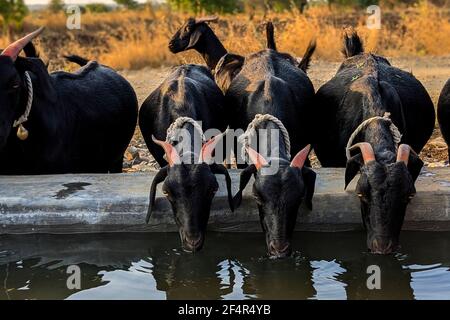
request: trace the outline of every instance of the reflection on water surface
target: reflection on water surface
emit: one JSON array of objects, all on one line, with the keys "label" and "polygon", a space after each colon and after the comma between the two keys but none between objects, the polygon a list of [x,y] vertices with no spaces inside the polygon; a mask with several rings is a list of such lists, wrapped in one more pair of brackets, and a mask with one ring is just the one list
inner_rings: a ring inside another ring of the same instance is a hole
[{"label": "reflection on water surface", "polygon": [[[293,246],[296,250],[292,257],[284,260],[271,260],[266,258],[263,235],[255,233],[208,233],[204,250],[193,255],[183,252],[179,247],[179,238],[177,234],[111,234],[67,235],[30,235],[0,236],[0,299],[450,299],[450,232],[402,232],[402,251],[396,255],[384,256],[371,255],[365,251],[365,234],[357,232],[341,233],[295,233]],[[381,270],[381,290],[369,290],[366,285],[368,276],[366,272],[368,265],[378,265]],[[66,283],[68,276],[67,267],[71,265],[78,265],[81,271],[81,290],[68,290]]]}]

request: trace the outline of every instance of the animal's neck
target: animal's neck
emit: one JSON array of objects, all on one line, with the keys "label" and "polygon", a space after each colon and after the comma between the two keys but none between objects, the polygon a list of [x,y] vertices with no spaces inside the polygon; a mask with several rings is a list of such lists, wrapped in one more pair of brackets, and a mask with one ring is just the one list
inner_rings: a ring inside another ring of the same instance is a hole
[{"label": "animal's neck", "polygon": [[378,161],[382,163],[391,163],[395,161],[396,153],[396,146],[391,132],[389,123],[387,121],[379,120],[378,121],[374,121],[367,126],[363,133],[363,141],[370,143],[373,148],[375,154]]},{"label": "animal's neck", "polygon": [[209,27],[207,27],[201,38],[195,48],[202,56],[210,70],[214,70],[216,66],[219,61],[227,52],[221,42],[214,33]]}]

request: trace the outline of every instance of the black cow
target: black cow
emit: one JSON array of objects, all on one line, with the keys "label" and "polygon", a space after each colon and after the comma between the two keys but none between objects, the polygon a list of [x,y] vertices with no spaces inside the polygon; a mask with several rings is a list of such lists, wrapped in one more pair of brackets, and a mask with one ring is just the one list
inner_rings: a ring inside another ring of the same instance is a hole
[{"label": "black cow", "polygon": [[[150,193],[150,203],[147,218],[148,224],[154,205],[157,185],[163,181],[163,192],[171,204],[175,219],[178,226],[183,248],[188,251],[194,252],[200,250],[203,245],[212,200],[218,188],[218,184],[214,174],[225,174],[229,202],[232,209],[231,182],[228,172],[222,164],[212,163],[212,154],[216,143],[220,140],[217,136],[205,144],[200,150],[194,141],[200,141],[204,130],[211,129],[217,129],[221,131],[225,129],[225,122],[223,118],[223,95],[215,83],[210,71],[205,67],[197,65],[184,65],[175,68],[165,81],[144,101],[139,114],[139,125],[148,148],[159,164],[163,167],[153,180]],[[168,127],[182,117],[186,117],[201,122],[202,128],[196,129],[192,122],[186,122],[180,123],[179,128],[189,133],[189,150],[178,147],[187,145],[164,142]]]},{"label": "black cow", "polygon": [[[317,140],[313,147],[323,167],[346,167],[345,180],[346,186],[359,171],[361,175],[356,190],[361,202],[362,221],[367,231],[367,245],[372,252],[384,254],[394,251],[399,245],[399,236],[408,202],[415,193],[414,183],[419,174],[423,164],[415,152],[420,152],[432,133],[435,122],[435,112],[431,99],[423,86],[413,75],[392,66],[385,58],[364,52],[362,43],[356,32],[352,31],[344,35],[344,53],[347,59],[342,63],[335,76],[318,90],[316,97]],[[367,119],[373,119],[361,127],[354,140],[350,158],[346,161],[346,147],[352,134]],[[395,137],[400,138],[393,128],[392,123],[396,126],[402,135],[398,152]]]},{"label": "black cow", "polygon": [[438,120],[442,134],[445,140],[449,146],[448,150],[449,156],[450,161],[450,78],[446,83],[440,95],[438,102],[438,108],[437,110]]},{"label": "black cow", "polygon": [[[34,38],[42,32],[43,27],[8,46],[0,55],[0,103],[2,107],[2,121],[0,125],[0,149],[1,155],[0,174],[44,174],[94,172],[98,173],[121,172],[124,152],[134,132],[137,118],[137,100],[134,91],[128,82],[113,70],[92,61],[76,73],[56,72],[49,74],[42,60],[36,57],[18,57],[19,52]],[[33,91],[31,108],[27,115],[30,87],[25,73],[29,74]],[[17,126],[17,135],[14,131]]]}]

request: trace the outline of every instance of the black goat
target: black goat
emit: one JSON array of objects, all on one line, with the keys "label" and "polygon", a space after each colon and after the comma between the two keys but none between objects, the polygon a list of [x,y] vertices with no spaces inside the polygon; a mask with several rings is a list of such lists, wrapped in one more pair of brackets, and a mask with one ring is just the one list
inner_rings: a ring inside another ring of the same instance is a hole
[{"label": "black goat", "polygon": [[189,18],[173,36],[169,43],[169,48],[172,53],[177,53],[188,50],[194,49],[201,54],[210,70],[214,70],[218,62],[227,52],[225,48],[206,22],[212,22],[217,21],[218,17],[205,17],[203,18]]},{"label": "black goat", "polygon": [[[285,145],[272,148],[264,162],[279,162],[279,170],[272,175],[261,174],[260,170],[261,166],[256,163],[242,171],[240,189],[235,198],[235,208],[240,204],[242,190],[248,182],[251,175],[255,175],[254,193],[257,198],[262,226],[266,236],[266,243],[270,255],[280,257],[288,255],[291,251],[289,242],[295,223],[298,208],[303,197],[307,198],[310,205],[314,188],[315,174],[310,170],[302,167],[310,149],[303,149],[308,145],[311,119],[307,118],[309,110],[312,106],[314,95],[313,85],[303,70],[299,69],[297,61],[289,55],[280,53],[270,48],[244,58],[238,55],[228,54],[219,40],[203,19],[198,20],[190,18],[172,38],[170,48],[174,52],[195,48],[204,58],[209,68],[215,70],[215,80],[226,96],[227,112],[232,115],[229,119],[231,126],[236,129],[244,129],[259,114],[270,114],[278,118],[287,129],[291,143],[291,151],[297,154],[291,167],[286,154],[282,155]],[[279,126],[272,127],[274,122],[269,121],[257,129],[266,128],[280,130]],[[268,46],[277,47],[272,35],[268,34]],[[255,152],[256,159],[264,159]],[[310,55],[315,50],[310,48]]]},{"label": "black goat", "polygon": [[[49,74],[41,59],[34,57],[18,57],[19,53],[30,41],[41,33],[41,28],[8,46],[0,56],[0,100],[2,107],[2,123],[0,130],[1,174],[41,174],[95,172],[100,173],[121,172],[124,152],[134,132],[137,118],[137,100],[134,91],[129,83],[113,70],[92,61],[76,73],[56,72]],[[33,91],[31,108],[27,110],[28,103],[31,86]],[[10,133],[16,125],[18,129],[17,136]]]},{"label": "black goat", "polygon": [[[362,222],[367,230],[367,245],[372,252],[384,254],[396,250],[399,244],[399,236],[408,202],[415,192],[414,183],[419,174],[423,164],[415,152],[420,152],[432,133],[435,122],[435,113],[431,99],[422,84],[410,74],[392,66],[385,58],[364,52],[362,42],[357,33],[352,30],[344,35],[344,53],[346,58],[333,78],[321,87],[316,94],[317,110],[316,117],[317,121],[316,142],[313,147],[323,167],[346,167],[345,180],[347,186],[357,173],[361,173],[356,190],[361,202]],[[346,156],[346,147],[354,131],[356,135],[353,140],[355,144],[348,160]],[[397,127],[401,134],[401,145],[397,148],[399,136],[393,125]]]},{"label": "black goat", "polygon": [[[270,256],[277,257],[285,257],[291,253],[290,242],[295,225],[298,209],[303,198],[310,209],[315,183],[315,172],[303,166],[309,152],[309,148],[304,149],[311,139],[310,132],[310,126],[311,120],[308,116],[313,105],[314,89],[306,74],[288,59],[274,50],[269,49],[254,54],[244,59],[241,69],[234,77],[230,77],[229,87],[225,89],[228,106],[233,107],[231,113],[235,115],[230,125],[234,128],[246,128],[257,114],[271,114],[280,120],[286,128],[290,138],[291,152],[295,155],[294,160],[301,159],[297,165],[290,164],[288,155],[283,140],[277,146],[260,143],[259,147],[268,151],[266,156],[257,155],[252,157],[252,152],[248,151],[253,164],[245,169],[241,174],[240,189],[235,198],[235,208],[239,206],[242,191],[249,181],[250,176],[254,174],[253,194],[258,205],[261,224],[266,237],[266,244]],[[224,64],[219,63],[215,73],[217,78],[229,66],[238,61],[234,57],[227,55],[222,60]],[[263,168],[264,163],[278,166],[278,170],[272,174],[267,175]],[[255,129],[281,130],[270,121]],[[228,57],[232,59],[227,63]]]},{"label": "black goat", "polygon": [[[151,153],[163,168],[157,174],[152,183],[150,194],[150,201],[147,218],[147,224],[151,216],[155,201],[156,188],[159,183],[164,182],[162,189],[171,204],[175,219],[178,226],[183,248],[188,251],[194,252],[200,250],[203,246],[212,200],[218,187],[215,174],[225,174],[229,203],[232,210],[231,181],[226,169],[222,164],[211,163],[214,147],[220,138],[215,137],[199,149],[194,142],[201,141],[201,136],[204,130],[215,128],[221,131],[225,129],[225,122],[223,118],[223,95],[215,83],[211,74],[207,68],[199,65],[184,65],[176,68],[160,86],[144,101],[139,114],[139,125],[147,145]],[[184,149],[164,141],[170,125],[182,117],[187,117],[196,121],[201,121],[202,129],[197,131],[192,122],[183,122],[178,129],[185,130],[188,134],[189,149]],[[166,160],[162,157],[166,154]]]},{"label": "black goat", "polygon": [[276,258],[282,258],[291,255],[291,241],[300,205],[303,199],[308,208],[312,210],[312,200],[314,192],[316,175],[314,171],[304,165],[310,150],[309,145],[297,153],[293,159],[289,161],[289,150],[282,135],[278,134],[278,141],[271,136],[276,131],[280,132],[280,126],[275,122],[268,119],[259,123],[256,127],[256,131],[267,130],[268,136],[259,140],[259,148],[267,151],[266,155],[262,155],[250,147],[246,148],[252,163],[241,172],[239,190],[234,199],[234,206],[238,208],[242,199],[242,193],[253,174],[254,178],[253,194],[259,210],[261,226],[265,235],[267,249],[270,256]]},{"label": "black goat", "polygon": [[438,120],[442,134],[449,147],[448,149],[449,159],[450,161],[450,78],[446,83],[440,95],[438,102],[438,107],[437,112],[438,116]]}]

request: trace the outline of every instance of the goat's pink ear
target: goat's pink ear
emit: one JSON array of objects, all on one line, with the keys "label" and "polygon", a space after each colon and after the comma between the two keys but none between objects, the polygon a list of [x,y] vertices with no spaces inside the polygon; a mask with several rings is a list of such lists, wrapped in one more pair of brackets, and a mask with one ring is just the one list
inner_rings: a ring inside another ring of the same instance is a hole
[{"label": "goat's pink ear", "polygon": [[169,166],[171,167],[175,164],[179,164],[182,162],[181,161],[176,149],[169,143],[156,139],[152,134],[152,139],[154,143],[158,144],[160,146],[164,149]]},{"label": "goat's pink ear", "polygon": [[299,169],[303,168],[305,162],[307,158],[311,148],[311,145],[307,145],[307,146],[297,153],[296,155],[291,162],[290,166],[292,167],[301,168]]},{"label": "goat's pink ear", "polygon": [[249,157],[256,168],[258,170],[263,167],[268,165],[268,163],[266,159],[256,151],[250,147],[247,147],[247,150]]}]

